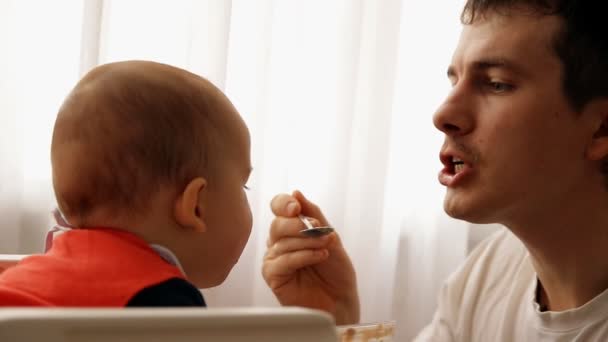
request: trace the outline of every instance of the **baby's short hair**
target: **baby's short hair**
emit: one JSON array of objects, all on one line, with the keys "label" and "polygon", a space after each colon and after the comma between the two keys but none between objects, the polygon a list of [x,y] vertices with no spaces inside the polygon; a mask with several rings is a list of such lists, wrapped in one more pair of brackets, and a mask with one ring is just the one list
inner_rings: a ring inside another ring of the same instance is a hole
[{"label": "baby's short hair", "polygon": [[213,160],[221,146],[221,122],[218,118],[221,113],[234,109],[222,92],[205,79],[181,69],[158,63],[138,61],[130,61],[103,65],[89,72],[75,87],[65,101],[58,114],[54,129],[51,152],[53,168],[53,183],[58,206],[66,218],[74,217],[82,221],[95,209],[102,209],[128,215],[146,210],[149,199],[163,186],[170,186],[181,191],[191,179],[200,176],[210,177],[213,173]]}]

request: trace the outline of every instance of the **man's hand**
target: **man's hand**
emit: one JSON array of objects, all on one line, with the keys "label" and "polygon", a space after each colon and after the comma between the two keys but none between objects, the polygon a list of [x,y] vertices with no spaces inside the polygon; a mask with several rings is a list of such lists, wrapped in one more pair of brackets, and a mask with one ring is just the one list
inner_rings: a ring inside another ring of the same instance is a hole
[{"label": "man's hand", "polygon": [[281,194],[274,197],[271,203],[271,209],[276,216],[272,223],[262,270],[263,277],[282,305],[307,307],[326,311],[334,316],[337,324],[353,324],[359,322],[359,300],[357,290],[355,271],[349,258],[342,245],[339,237],[335,232],[322,237],[305,237],[298,232],[306,227],[297,216],[301,214],[310,218],[314,226],[329,226],[319,207],[306,199],[300,192],[296,191],[291,195]]}]

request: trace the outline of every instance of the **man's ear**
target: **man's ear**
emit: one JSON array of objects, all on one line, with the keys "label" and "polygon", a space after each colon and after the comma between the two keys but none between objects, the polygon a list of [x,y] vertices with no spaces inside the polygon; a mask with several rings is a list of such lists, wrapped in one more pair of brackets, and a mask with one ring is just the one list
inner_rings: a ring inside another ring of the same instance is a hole
[{"label": "man's ear", "polygon": [[199,177],[192,180],[188,183],[183,191],[176,200],[174,208],[174,216],[177,223],[183,227],[191,229],[200,232],[205,232],[207,228],[205,223],[203,210],[199,200],[202,192],[206,190],[207,182],[204,178]]},{"label": "man's ear", "polygon": [[594,133],[591,142],[587,147],[585,155],[586,155],[587,159],[594,161],[598,161],[603,159],[608,156],[608,100],[601,99],[593,102],[589,104],[587,109],[591,111],[594,118]]}]

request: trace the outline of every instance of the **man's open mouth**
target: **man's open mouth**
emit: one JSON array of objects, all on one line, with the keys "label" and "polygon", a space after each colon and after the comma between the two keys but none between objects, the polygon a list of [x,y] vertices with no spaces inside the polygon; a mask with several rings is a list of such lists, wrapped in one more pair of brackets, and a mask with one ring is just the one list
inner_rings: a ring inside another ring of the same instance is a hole
[{"label": "man's open mouth", "polygon": [[456,158],[452,158],[451,164],[452,166],[451,170],[453,174],[457,174],[463,171],[465,167],[465,164],[463,160]]}]

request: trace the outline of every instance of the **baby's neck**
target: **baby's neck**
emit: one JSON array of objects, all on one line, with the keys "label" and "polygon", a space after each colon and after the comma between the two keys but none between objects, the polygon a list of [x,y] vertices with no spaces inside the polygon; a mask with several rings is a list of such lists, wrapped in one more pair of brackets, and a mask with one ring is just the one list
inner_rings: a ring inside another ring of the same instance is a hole
[{"label": "baby's neck", "polygon": [[142,212],[146,213],[141,215],[123,214],[115,212],[101,209],[92,211],[86,218],[82,219],[71,217],[67,217],[67,222],[71,227],[83,229],[104,228],[109,228],[127,231],[138,235],[149,243],[155,243],[163,245],[163,241],[167,239],[175,223],[169,215],[165,214],[161,208],[150,208]]}]

